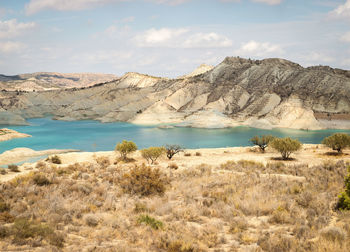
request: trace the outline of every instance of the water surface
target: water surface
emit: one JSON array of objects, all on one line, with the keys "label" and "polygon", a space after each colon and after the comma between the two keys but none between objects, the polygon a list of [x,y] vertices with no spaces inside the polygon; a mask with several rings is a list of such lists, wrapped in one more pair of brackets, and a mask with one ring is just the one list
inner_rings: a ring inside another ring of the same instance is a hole
[{"label": "water surface", "polygon": [[18,126],[0,125],[0,128],[7,127],[23,133],[32,134],[31,138],[14,139],[9,141],[0,142],[0,153],[7,150],[19,147],[27,147],[35,150],[54,149],[78,149],[84,151],[102,151],[113,150],[117,142],[124,139],[133,141],[141,148],[152,146],[159,146],[167,144],[179,144],[187,148],[212,148],[223,147],[246,146],[251,145],[249,139],[255,135],[270,134],[279,137],[290,137],[299,139],[302,143],[307,143],[320,144],[323,138],[337,132],[343,132],[350,133],[350,130],[322,130],[314,131],[282,129],[265,130],[247,127],[240,127],[225,129],[208,129],[180,128],[160,129],[155,126],[143,126],[131,124],[123,122],[107,123],[102,123],[95,121],[72,121],[72,122],[52,120],[49,118],[37,118],[35,119],[29,119],[30,126]]}]

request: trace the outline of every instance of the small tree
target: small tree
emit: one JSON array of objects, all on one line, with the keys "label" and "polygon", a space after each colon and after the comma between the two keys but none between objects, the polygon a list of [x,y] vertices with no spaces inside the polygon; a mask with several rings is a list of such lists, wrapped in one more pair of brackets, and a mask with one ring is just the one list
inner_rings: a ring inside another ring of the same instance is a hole
[{"label": "small tree", "polygon": [[150,159],[152,165],[164,152],[165,154],[165,148],[163,147],[149,147],[149,148],[141,150],[141,153],[142,157],[146,159],[149,164]]},{"label": "small tree", "polygon": [[350,135],[343,133],[336,133],[332,135],[323,139],[322,144],[323,144],[332,149],[338,151],[338,153],[342,153],[342,150],[350,146]]},{"label": "small tree", "polygon": [[292,139],[288,137],[286,138],[276,138],[270,143],[271,147],[281,153],[283,161],[289,158],[292,153],[301,149],[302,145],[298,140],[296,140]]},{"label": "small tree", "polygon": [[167,156],[169,160],[172,159],[173,156],[178,153],[184,150],[183,149],[181,146],[177,145],[166,145],[165,147]]},{"label": "small tree", "polygon": [[117,144],[115,150],[116,152],[117,150],[120,154],[122,159],[125,160],[127,159],[127,155],[137,150],[137,146],[134,142],[130,141],[123,140],[122,142]]},{"label": "small tree", "polygon": [[255,145],[258,145],[261,151],[264,152],[265,152],[265,149],[268,145],[275,137],[271,135],[262,135],[261,137],[255,136],[249,140]]}]

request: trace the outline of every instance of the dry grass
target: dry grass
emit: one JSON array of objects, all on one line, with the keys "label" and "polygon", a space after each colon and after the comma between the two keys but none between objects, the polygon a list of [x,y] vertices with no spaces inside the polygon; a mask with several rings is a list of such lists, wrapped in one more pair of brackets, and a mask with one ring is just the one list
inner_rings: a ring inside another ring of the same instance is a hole
[{"label": "dry grass", "polygon": [[[168,168],[148,167],[122,162],[113,165],[107,157],[102,157],[90,162],[67,165],[42,162],[36,165],[41,172],[32,172],[1,185],[0,190],[0,251],[29,250],[54,251],[58,249],[65,251],[116,251],[160,251],[311,251],[350,251],[350,212],[334,212],[337,196],[343,189],[345,175],[348,164],[340,160],[326,161],[322,165],[312,166],[287,162],[273,162],[264,164],[247,160],[231,161],[215,167],[204,164],[197,166],[173,168],[171,162]],[[23,233],[18,227],[24,226],[29,233]],[[51,183],[36,183],[46,179]]]}]

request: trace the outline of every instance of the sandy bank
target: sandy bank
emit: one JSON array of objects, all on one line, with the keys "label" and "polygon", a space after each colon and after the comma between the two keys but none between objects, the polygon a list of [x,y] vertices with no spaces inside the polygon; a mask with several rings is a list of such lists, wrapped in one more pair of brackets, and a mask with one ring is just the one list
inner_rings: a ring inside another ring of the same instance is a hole
[{"label": "sandy bank", "polygon": [[32,136],[24,133],[17,132],[17,131],[5,128],[1,129],[0,130],[0,142],[2,141],[6,141],[17,138],[23,138],[30,137]]}]

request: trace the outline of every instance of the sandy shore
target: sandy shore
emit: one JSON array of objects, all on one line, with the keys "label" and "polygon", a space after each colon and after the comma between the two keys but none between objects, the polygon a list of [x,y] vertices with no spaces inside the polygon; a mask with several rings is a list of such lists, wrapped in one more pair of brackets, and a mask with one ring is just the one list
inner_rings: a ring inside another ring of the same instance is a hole
[{"label": "sandy shore", "polygon": [[30,137],[32,136],[24,133],[17,132],[17,131],[5,128],[1,129],[0,130],[0,142],[2,141],[6,141],[17,138],[23,138]]}]

